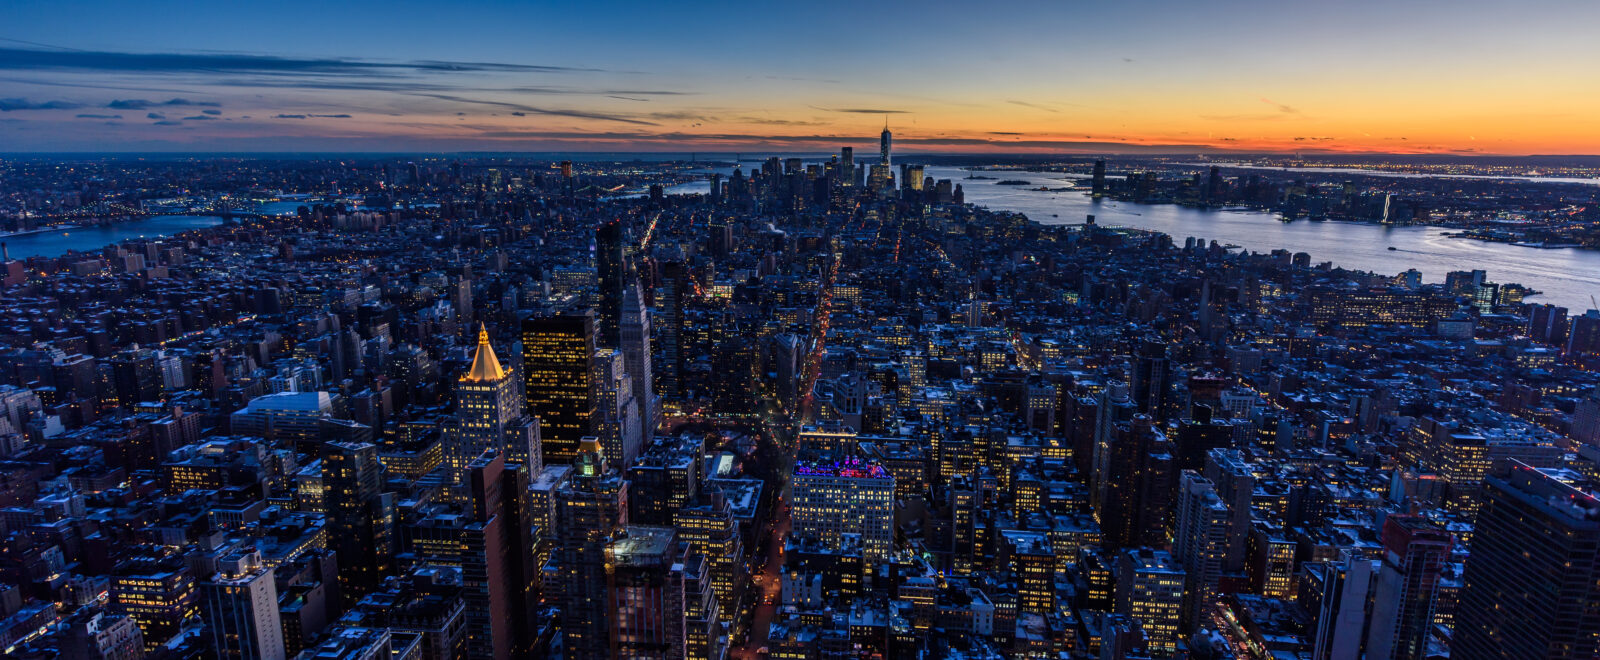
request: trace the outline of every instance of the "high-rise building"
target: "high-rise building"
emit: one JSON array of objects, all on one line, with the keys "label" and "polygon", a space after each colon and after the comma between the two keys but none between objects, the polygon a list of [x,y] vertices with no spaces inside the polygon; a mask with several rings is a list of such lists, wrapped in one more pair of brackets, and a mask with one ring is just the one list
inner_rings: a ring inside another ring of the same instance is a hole
[{"label": "high-rise building", "polygon": [[632,382],[632,390],[639,412],[641,444],[648,443],[660,422],[658,399],[655,389],[650,336],[651,326],[648,308],[645,304],[639,282],[635,280],[626,286],[622,309],[620,349],[624,357],[626,373]]},{"label": "high-rise building", "polygon": [[669,574],[680,555],[674,530],[670,527],[652,527],[633,525],[622,529],[604,549],[607,610],[610,616],[610,658],[670,658],[672,618],[682,618],[682,611],[668,611]]},{"label": "high-rise building", "polygon": [[285,660],[286,656],[273,569],[263,564],[259,555],[252,551],[219,558],[217,564],[218,572],[200,584],[206,625],[216,657],[231,660]]},{"label": "high-rise building", "polygon": [[1418,516],[1391,514],[1385,519],[1382,532],[1383,561],[1374,591],[1372,622],[1368,634],[1366,657],[1417,660],[1428,657],[1428,643],[1436,609],[1441,571],[1449,557],[1452,536],[1436,524]]},{"label": "high-rise building", "polygon": [[524,657],[531,652],[534,640],[533,610],[537,607],[532,562],[532,527],[527,473],[521,465],[506,462],[502,455],[485,455],[467,466],[466,481],[470,489],[470,513],[460,530],[459,558],[463,579],[464,618],[468,653],[473,658],[502,658]]},{"label": "high-rise building", "polygon": [[597,317],[597,344],[602,347],[615,348],[620,347],[624,298],[629,278],[629,251],[627,226],[623,220],[615,219],[599,225],[595,235],[595,259],[598,294],[596,299]]},{"label": "high-rise building", "polygon": [[870,566],[887,559],[893,550],[894,477],[881,465],[858,458],[827,463],[796,463],[792,481],[793,503],[793,531],[795,535],[816,539],[825,547],[835,549],[843,547],[846,534],[860,536],[862,559]]},{"label": "high-rise building", "polygon": [[197,584],[192,573],[176,555],[163,558],[135,558],[119,564],[110,579],[110,590],[111,601],[117,610],[132,616],[141,630],[146,650],[153,650],[174,637],[191,621],[199,617],[200,607]]},{"label": "high-rise building", "polygon": [[1162,407],[1165,402],[1168,383],[1167,343],[1155,338],[1146,338],[1141,342],[1134,367],[1130,387],[1133,399],[1138,411],[1161,419]]},{"label": "high-rise building", "polygon": [[1312,660],[1361,660],[1365,647],[1367,630],[1371,621],[1371,596],[1383,562],[1355,549],[1341,549],[1338,561],[1307,564],[1306,572],[1316,590],[1302,589],[1299,599],[1316,618]]},{"label": "high-rise building", "polygon": [[1218,587],[1228,552],[1230,518],[1228,508],[1217,495],[1214,484],[1191,469],[1181,473],[1171,557],[1185,570],[1186,578],[1184,607],[1181,616],[1185,631],[1193,630]]},{"label": "high-rise building", "polygon": [[1568,659],[1600,657],[1600,498],[1592,488],[1579,488],[1575,473],[1536,469],[1515,461],[1507,469],[1486,479],[1466,565],[1451,645],[1452,658]]},{"label": "high-rise building", "polygon": [[743,540],[736,520],[725,498],[717,491],[707,496],[705,504],[678,510],[673,517],[673,523],[680,538],[689,544],[692,551],[705,557],[710,585],[715,592],[723,620],[733,621],[746,584]]},{"label": "high-rise building", "polygon": [[1154,428],[1152,418],[1139,413],[1129,422],[1116,424],[1105,446],[1097,448],[1097,460],[1105,458],[1097,467],[1105,470],[1097,475],[1103,493],[1096,514],[1104,532],[1106,546],[1113,548],[1163,545],[1173,490],[1177,479],[1172,449],[1164,434]]},{"label": "high-rise building", "polygon": [[886,117],[884,128],[880,135],[880,164],[887,173],[892,165],[891,160],[892,135],[889,129]]},{"label": "high-rise building", "polygon": [[348,604],[353,604],[380,585],[389,568],[392,551],[392,516],[389,499],[382,492],[382,476],[376,446],[368,443],[327,442],[322,445],[321,468],[324,507],[326,512],[329,544],[336,552],[342,592]]},{"label": "high-rise building", "polygon": [[594,383],[598,394],[595,415],[596,434],[605,452],[608,463],[615,466],[630,466],[639,455],[643,444],[643,425],[639,417],[639,406],[625,367],[625,358],[619,350],[606,348],[597,351],[589,381]]},{"label": "high-rise building", "polygon": [[573,463],[580,440],[595,433],[596,390],[589,377],[596,350],[594,320],[589,312],[579,312],[560,315],[528,318],[522,324],[524,388],[528,411],[539,418],[544,463]]},{"label": "high-rise building", "polygon": [[569,481],[555,493],[555,523],[557,563],[562,578],[561,626],[566,657],[576,660],[596,660],[610,657],[610,612],[607,601],[605,549],[617,529],[627,524],[628,483],[607,466],[604,453],[598,442],[591,438],[583,443],[576,455]]},{"label": "high-rise building", "polygon": [[682,262],[669,261],[661,264],[660,286],[655,299],[656,320],[653,324],[659,340],[656,347],[662,358],[659,364],[653,365],[656,378],[654,389],[660,399],[676,400],[681,396],[683,343],[684,303],[688,296],[688,273]]},{"label": "high-rise building", "polygon": [[1174,653],[1181,636],[1179,625],[1184,593],[1185,575],[1167,552],[1145,548],[1124,550],[1119,556],[1116,569],[1116,603],[1117,613],[1139,622],[1144,629],[1151,654],[1157,657],[1168,657]]},{"label": "high-rise building", "polygon": [[488,451],[504,455],[514,462],[529,463],[531,458],[537,457],[538,425],[523,415],[523,400],[512,375],[502,367],[490,342],[487,328],[480,327],[476,351],[471,366],[459,379],[455,387],[456,401],[456,424],[448,445],[446,459],[451,468],[459,472]]},{"label": "high-rise building", "polygon": [[1096,199],[1103,197],[1106,192],[1105,180],[1106,172],[1106,164],[1104,159],[1098,159],[1094,162],[1092,178],[1092,197]]}]

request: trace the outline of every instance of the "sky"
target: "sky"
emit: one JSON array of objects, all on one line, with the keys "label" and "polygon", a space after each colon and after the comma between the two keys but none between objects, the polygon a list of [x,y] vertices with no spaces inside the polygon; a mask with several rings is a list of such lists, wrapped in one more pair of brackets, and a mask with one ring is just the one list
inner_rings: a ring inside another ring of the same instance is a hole
[{"label": "sky", "polygon": [[992,2],[725,2],[339,1],[210,2],[29,0],[0,3],[0,152],[794,151],[827,152],[847,144],[871,151],[886,122],[901,152],[1162,153],[1237,151],[1499,154],[1600,154],[1600,6],[1595,0],[1258,2],[1254,1]]}]

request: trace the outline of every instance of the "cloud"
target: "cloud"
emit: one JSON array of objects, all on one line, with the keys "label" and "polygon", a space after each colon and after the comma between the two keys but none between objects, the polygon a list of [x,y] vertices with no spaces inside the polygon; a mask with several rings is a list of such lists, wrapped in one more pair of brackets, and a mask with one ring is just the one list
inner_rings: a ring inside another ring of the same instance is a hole
[{"label": "cloud", "polygon": [[134,53],[101,51],[0,48],[0,70],[145,72],[150,73],[225,73],[350,75],[392,72],[428,72],[449,73],[472,72],[595,72],[600,70],[574,67],[486,62],[464,62],[433,60],[394,62],[339,58],[301,58],[254,54],[216,53]]},{"label": "cloud", "polygon": [[97,114],[88,113],[84,114],[77,114],[76,118],[99,119],[122,119],[122,115],[115,115]]},{"label": "cloud", "polygon": [[185,121],[193,121],[216,120],[217,117],[210,115],[197,115],[185,117],[182,119]]},{"label": "cloud", "polygon": [[861,114],[909,114],[911,111],[892,109],[854,108],[827,108],[815,106],[808,106],[814,109],[831,112]]},{"label": "cloud", "polygon": [[1019,136],[1026,134],[1019,132],[992,131],[987,134],[993,135],[1014,136]]},{"label": "cloud", "polygon": [[303,114],[279,114],[274,116],[274,118],[283,119],[304,119],[308,117]]},{"label": "cloud", "polygon": [[1279,121],[1287,118],[1284,114],[1243,113],[1245,114],[1213,115],[1198,115],[1202,119],[1213,121]]},{"label": "cloud", "polygon": [[637,119],[622,115],[583,110],[553,109],[525,105],[516,103],[476,99],[444,94],[413,94],[417,96],[461,103],[507,108],[525,113],[599,120],[639,125],[658,125],[653,122]]},{"label": "cloud", "polygon": [[1299,114],[1300,110],[1287,105],[1278,103],[1263,97],[1259,101],[1275,107],[1282,113],[1287,114]]},{"label": "cloud", "polygon": [[165,126],[174,126],[181,125],[182,121],[170,120],[155,121],[152,125]]},{"label": "cloud", "polygon": [[644,102],[649,102],[650,99],[643,98],[631,97],[619,95],[607,95],[608,98],[631,101]]},{"label": "cloud", "polygon": [[515,111],[510,113],[512,116],[521,117],[525,117],[527,113],[519,111]]},{"label": "cloud", "polygon": [[309,114],[308,117],[315,118],[346,118],[344,119],[352,118],[352,115],[340,113],[342,114]]},{"label": "cloud", "polygon": [[150,112],[146,115],[148,119],[158,120],[162,120],[166,118],[163,114],[155,112]]},{"label": "cloud", "polygon": [[1059,110],[1043,105],[1017,100],[1006,100],[1007,103],[1039,110],[1058,114]]},{"label": "cloud", "polygon": [[214,109],[206,109],[201,111],[203,114],[212,115],[220,115],[222,111]]},{"label": "cloud", "polygon": [[130,110],[141,110],[156,107],[220,107],[220,103],[212,102],[193,101],[182,98],[174,98],[164,102],[154,102],[143,99],[125,99],[113,100],[104,107],[113,109]]},{"label": "cloud", "polygon": [[39,102],[31,102],[23,98],[5,98],[0,100],[0,112],[6,112],[24,110],[43,110],[66,109],[75,109],[83,107],[84,104],[58,100]]}]

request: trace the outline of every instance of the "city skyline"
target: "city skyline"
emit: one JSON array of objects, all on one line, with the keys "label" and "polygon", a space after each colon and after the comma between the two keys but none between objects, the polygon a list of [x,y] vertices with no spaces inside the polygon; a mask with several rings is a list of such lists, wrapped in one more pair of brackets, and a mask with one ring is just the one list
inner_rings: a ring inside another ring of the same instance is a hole
[{"label": "city skyline", "polygon": [[1553,1],[1539,11],[1501,3],[1356,3],[1321,12],[1286,3],[1236,2],[1201,7],[1160,1],[1135,7],[1020,5],[993,12],[957,3],[860,7],[832,3],[758,10],[713,3],[679,7],[627,2],[603,9],[501,4],[352,3],[338,6],[194,7],[87,2],[13,7],[0,41],[0,150],[15,152],[90,151],[254,152],[337,151],[827,151],[842,143],[870,149],[870,136],[886,119],[905,152],[1178,153],[1245,151],[1488,154],[1600,154],[1600,123],[1585,115],[1600,95],[1583,66],[1600,58],[1600,47],[1582,33],[1600,17],[1593,4]]}]

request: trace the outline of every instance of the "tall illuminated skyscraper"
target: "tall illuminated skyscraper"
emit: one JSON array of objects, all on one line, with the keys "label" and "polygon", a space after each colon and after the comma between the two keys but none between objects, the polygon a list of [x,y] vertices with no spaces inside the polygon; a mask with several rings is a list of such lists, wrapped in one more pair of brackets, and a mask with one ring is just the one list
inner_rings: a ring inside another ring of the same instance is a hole
[{"label": "tall illuminated skyscraper", "polygon": [[471,366],[459,379],[456,385],[456,424],[448,444],[446,460],[453,470],[462,470],[488,450],[507,456],[510,461],[531,465],[531,469],[537,469],[542,463],[537,460],[537,424],[523,416],[524,406],[512,375],[502,367],[490,342],[487,329],[480,326],[477,348]]},{"label": "tall illuminated skyscraper", "polygon": [[588,311],[527,319],[522,324],[523,364],[527,410],[540,419],[542,459],[544,463],[571,463],[575,458],[580,439],[595,434],[596,389],[590,378],[591,366],[596,350],[594,319]]}]

